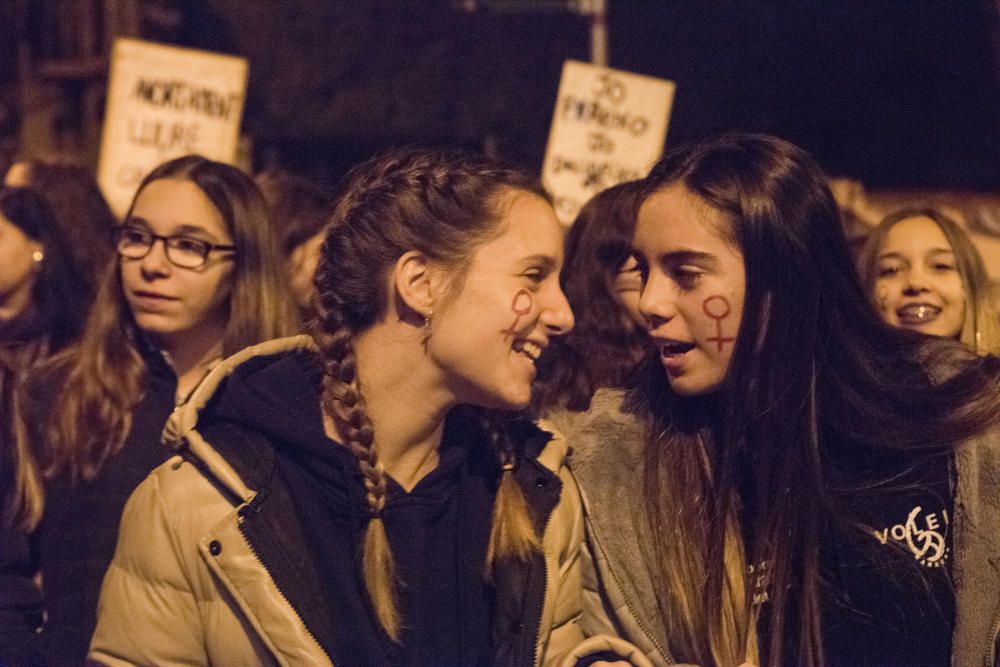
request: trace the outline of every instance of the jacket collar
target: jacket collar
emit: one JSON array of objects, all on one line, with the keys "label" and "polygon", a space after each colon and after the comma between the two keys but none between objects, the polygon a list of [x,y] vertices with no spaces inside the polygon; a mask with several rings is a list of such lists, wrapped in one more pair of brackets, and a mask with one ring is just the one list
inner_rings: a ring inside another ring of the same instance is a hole
[{"label": "jacket collar", "polygon": [[956,452],[957,484],[955,503],[955,559],[953,566],[956,601],[956,613],[952,665],[997,664],[997,635],[1000,628],[1000,532],[1000,506],[996,503],[1000,494],[1000,431],[995,430],[961,445]]},{"label": "jacket collar", "polygon": [[219,362],[208,374],[183,405],[175,409],[168,420],[161,437],[162,442],[178,453],[184,450],[203,463],[212,477],[221,485],[224,492],[248,503],[256,492],[233,467],[198,431],[196,427],[201,412],[216,393],[220,386],[241,364],[254,358],[301,351],[316,351],[317,347],[310,336],[300,335],[263,342],[247,348]]},{"label": "jacket collar", "polygon": [[630,614],[636,625],[642,629],[650,643],[658,649],[666,661],[670,661],[664,622],[654,594],[654,585],[649,568],[654,553],[644,523],[646,515],[644,504],[643,480],[645,439],[643,425],[637,417],[622,410],[625,393],[618,390],[599,390],[593,397],[589,411],[574,418],[566,435],[573,444],[573,454],[569,461],[569,467],[578,481],[594,557],[607,578],[605,584],[617,593],[611,601],[625,604],[622,613]]}]

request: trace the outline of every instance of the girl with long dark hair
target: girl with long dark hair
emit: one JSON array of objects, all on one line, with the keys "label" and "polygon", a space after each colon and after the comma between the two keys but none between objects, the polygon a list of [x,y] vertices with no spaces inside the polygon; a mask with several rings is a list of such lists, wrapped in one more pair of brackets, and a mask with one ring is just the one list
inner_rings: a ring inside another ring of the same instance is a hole
[{"label": "girl with long dark hair", "polygon": [[985,664],[993,662],[1000,607],[1000,578],[991,563],[1000,546],[999,411],[1000,360],[975,356],[954,341],[893,328],[878,319],[858,281],[826,178],[810,156],[784,140],[737,133],[675,150],[663,158],[648,175],[633,244],[642,275],[640,306],[657,353],[640,382],[625,394],[598,393],[587,418],[567,437],[575,448],[573,466],[584,499],[589,550],[595,564],[584,625],[589,632],[618,631],[640,646],[655,661],[723,665]]},{"label": "girl with long dark hair", "polygon": [[597,194],[583,207],[566,235],[566,262],[561,273],[561,283],[576,317],[576,325],[570,334],[556,341],[539,365],[539,378],[534,399],[538,412],[552,418],[562,411],[579,412],[586,410],[594,392],[600,387],[620,387],[646,350],[646,339],[638,309],[639,277],[637,264],[631,254],[631,243],[642,184],[638,180],[616,185]]},{"label": "girl with long dark hair", "polygon": [[315,278],[317,319],[312,336],[278,340],[247,349],[217,367],[167,427],[179,456],[155,471],[135,492],[123,520],[122,537],[102,592],[101,613],[90,656],[96,663],[285,664],[541,665],[558,663],[581,639],[578,555],[582,524],[577,494],[565,468],[566,444],[511,413],[528,406],[536,362],[553,338],[569,331],[574,319],[557,280],[562,262],[562,231],[547,197],[533,178],[484,157],[405,148],[360,165],[349,176],[332,213]]},{"label": "girl with long dark hair", "polygon": [[67,243],[51,209],[40,195],[24,188],[0,188],[0,662],[29,661],[30,651],[37,649],[37,630],[42,624],[41,596],[33,578],[38,569],[37,553],[29,537],[41,518],[44,502],[43,484],[33,453],[21,433],[23,426],[17,418],[18,390],[31,368],[77,339],[90,295],[72,267]]}]

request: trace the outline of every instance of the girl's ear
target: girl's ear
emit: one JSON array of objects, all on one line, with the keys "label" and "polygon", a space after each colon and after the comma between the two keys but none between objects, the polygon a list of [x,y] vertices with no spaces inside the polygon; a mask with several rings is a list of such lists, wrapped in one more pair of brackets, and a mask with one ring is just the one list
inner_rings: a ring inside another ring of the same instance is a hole
[{"label": "girl's ear", "polygon": [[433,272],[428,258],[423,254],[417,251],[408,251],[399,257],[394,267],[393,278],[396,299],[400,306],[401,318],[404,319],[407,311],[422,320],[432,315],[434,302],[434,287],[432,277]]}]

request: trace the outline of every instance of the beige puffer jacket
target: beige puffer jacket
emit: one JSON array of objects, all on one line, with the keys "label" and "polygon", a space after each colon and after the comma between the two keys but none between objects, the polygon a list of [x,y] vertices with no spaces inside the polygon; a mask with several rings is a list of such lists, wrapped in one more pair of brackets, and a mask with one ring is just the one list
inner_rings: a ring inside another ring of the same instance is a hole
[{"label": "beige puffer jacket", "polygon": [[[331,662],[252,551],[239,528],[240,512],[256,495],[197,430],[198,414],[225,378],[242,362],[255,357],[312,348],[311,338],[301,336],[264,343],[244,350],[218,365],[183,407],[171,417],[164,438],[185,446],[184,456],[175,456],[152,473],[132,495],[124,512],[116,554],[104,582],[89,660],[102,665],[327,665]],[[553,438],[537,459],[562,479],[562,493],[542,538],[547,584],[535,652],[535,665],[559,664],[584,639],[577,622],[581,612],[581,573],[579,560],[583,529],[581,508],[576,486],[565,465],[567,447],[562,437]]]}]

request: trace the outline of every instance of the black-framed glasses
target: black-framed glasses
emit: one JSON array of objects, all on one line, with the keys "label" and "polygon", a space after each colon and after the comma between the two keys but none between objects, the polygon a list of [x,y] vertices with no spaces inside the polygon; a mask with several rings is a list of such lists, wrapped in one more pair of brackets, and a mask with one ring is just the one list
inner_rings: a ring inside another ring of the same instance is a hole
[{"label": "black-framed glasses", "polygon": [[162,236],[134,226],[122,225],[112,229],[111,237],[116,251],[120,256],[131,259],[142,259],[149,253],[157,240],[163,241],[167,260],[177,267],[193,269],[203,266],[207,261],[209,254],[214,251],[236,251],[236,246],[214,244],[185,235]]}]

